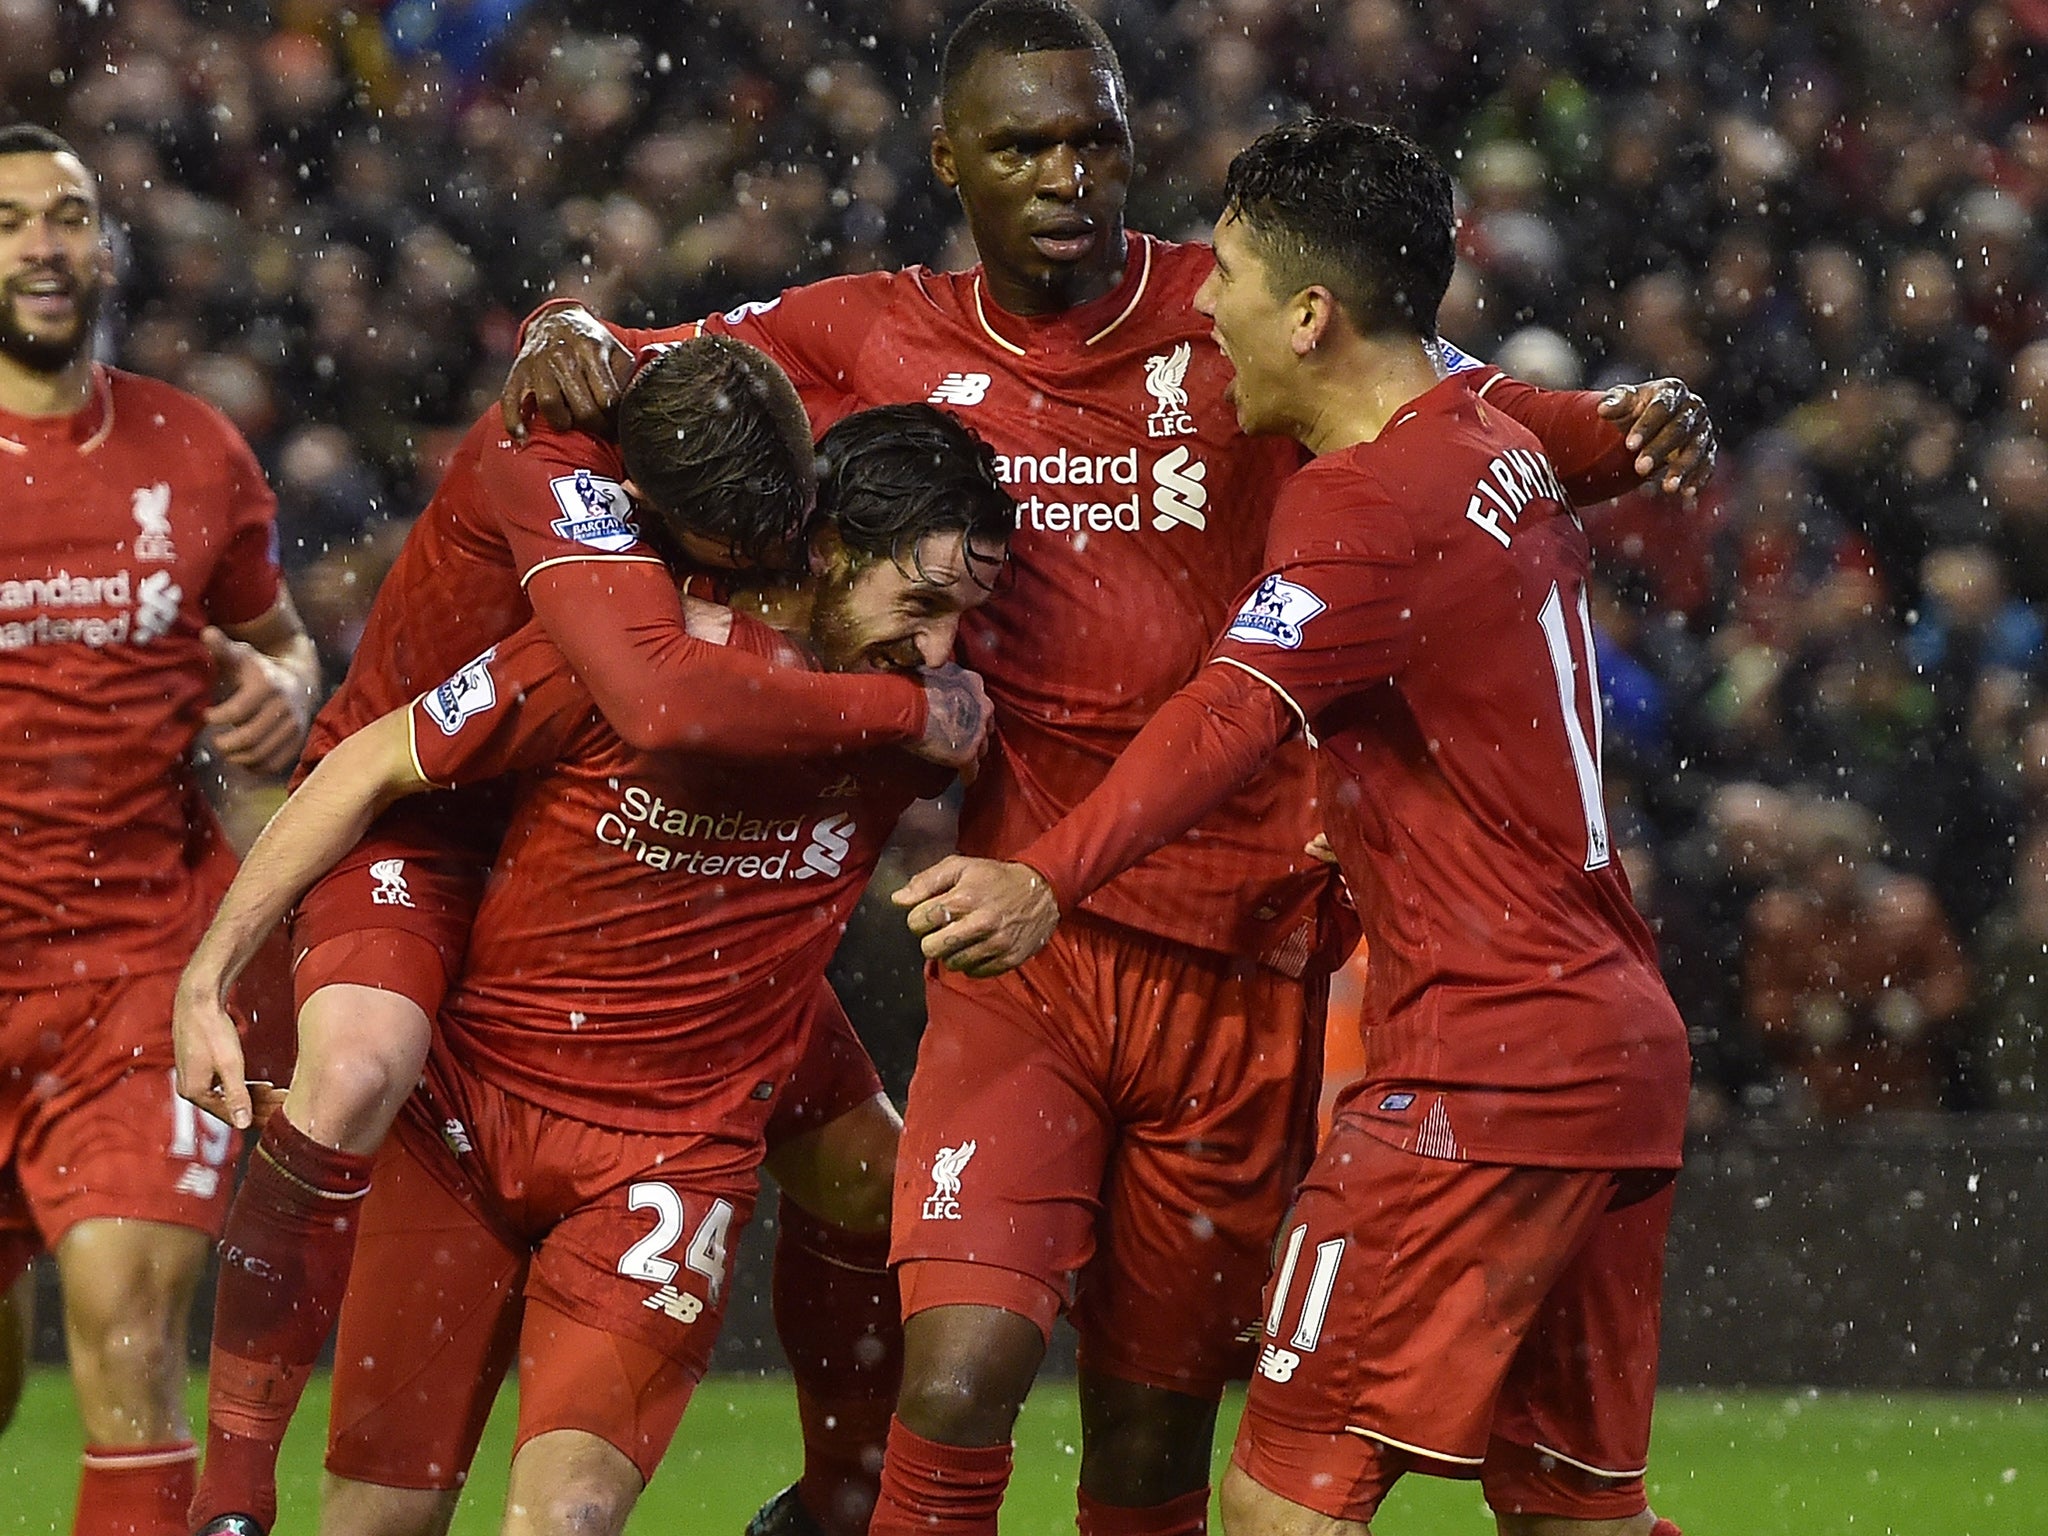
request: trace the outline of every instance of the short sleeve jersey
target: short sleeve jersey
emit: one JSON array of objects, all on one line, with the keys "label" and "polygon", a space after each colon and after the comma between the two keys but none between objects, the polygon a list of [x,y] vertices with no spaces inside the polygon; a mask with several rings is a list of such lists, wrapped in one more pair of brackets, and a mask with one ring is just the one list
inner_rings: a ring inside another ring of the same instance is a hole
[{"label": "short sleeve jersey", "polygon": [[377,594],[347,676],[314,723],[304,760],[306,772],[337,742],[447,678],[489,644],[524,624],[532,616],[524,585],[535,572],[555,562],[601,560],[659,563],[640,543],[617,446],[580,434],[535,429],[528,445],[515,445],[503,431],[494,406],[460,440],[432,499],[413,527]]},{"label": "short sleeve jersey", "polygon": [[[528,625],[420,697],[409,712],[416,765],[424,779],[449,788],[510,773],[520,775],[515,808],[473,929],[463,975],[442,1008],[441,1029],[456,1055],[480,1075],[522,1098],[579,1118],[636,1129],[700,1129],[745,1136],[764,1124],[831,954],[901,812],[915,797],[937,793],[951,776],[888,748],[836,757],[744,763],[631,749],[616,736],[537,625]],[[773,655],[780,639],[762,625],[736,618],[733,642]]]},{"label": "short sleeve jersey", "polygon": [[[1193,675],[1261,559],[1274,490],[1301,459],[1291,442],[1243,437],[1223,392],[1230,370],[1190,301],[1213,264],[1209,248],[1132,235],[1126,277],[1108,296],[1053,316],[1019,317],[993,304],[979,269],[952,275],[921,268],[827,280],[703,323],[765,349],[791,375],[819,428],[858,408],[924,400],[950,410],[995,447],[1000,474],[1018,503],[1012,584],[962,623],[961,661],[984,676],[995,708],[996,746],[966,796],[959,843],[965,852],[999,858],[1015,852],[1085,796],[1158,706]],[[1157,852],[1089,898],[1088,910],[1124,925],[1228,953],[1301,955],[1304,925],[1327,877],[1301,850],[1317,828],[1309,754],[1297,744],[1186,839]],[[675,333],[623,333],[643,344]]]},{"label": "short sleeve jersey", "polygon": [[1284,696],[1321,748],[1328,835],[1368,921],[1367,1074],[1352,1099],[1377,1134],[1412,1150],[1446,1157],[1567,1166],[1676,1166],[1690,1075],[1685,1030],[1656,969],[1653,943],[1610,845],[1600,782],[1601,731],[1586,594],[1587,539],[1536,439],[1451,379],[1412,402],[1374,441],[1316,460],[1287,484],[1275,513],[1269,570],[1242,602],[1214,660],[1252,672]]},{"label": "short sleeve jersey", "polygon": [[208,890],[193,880],[194,785],[187,764],[215,680],[200,633],[209,624],[239,625],[265,616],[279,599],[274,500],[252,451],[228,421],[202,401],[157,381],[102,367],[87,407],[69,416],[33,419],[0,412],[0,493],[8,513],[0,528],[0,988],[18,990],[182,966],[208,915]]}]

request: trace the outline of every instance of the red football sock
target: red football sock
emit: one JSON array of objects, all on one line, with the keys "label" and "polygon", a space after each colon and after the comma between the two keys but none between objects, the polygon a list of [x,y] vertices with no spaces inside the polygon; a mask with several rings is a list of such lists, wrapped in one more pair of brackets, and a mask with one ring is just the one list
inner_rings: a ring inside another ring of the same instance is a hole
[{"label": "red football sock", "polygon": [[198,1450],[191,1439],[162,1444],[138,1446],[90,1446],[85,1447],[72,1536],[184,1536],[186,1511],[193,1494]]},{"label": "red football sock", "polygon": [[1096,1501],[1084,1491],[1078,1491],[1078,1529],[1081,1536],[1205,1536],[1210,1495],[1206,1487],[1157,1505],[1137,1508],[1107,1505]]},{"label": "red football sock", "polygon": [[868,1536],[996,1536],[998,1512],[1012,1471],[1013,1447],[1008,1444],[983,1448],[955,1447],[927,1440],[906,1427],[899,1419],[891,1419],[880,1493]]},{"label": "red football sock", "polygon": [[861,1235],[818,1221],[785,1195],[780,1201],[772,1288],[776,1327],[796,1385],[805,1457],[798,1498],[829,1536],[861,1536],[878,1495],[884,1452],[901,1375],[903,1342],[899,1289],[888,1263],[888,1234]]},{"label": "red football sock", "polygon": [[1659,1518],[1653,1526],[1649,1536],[1684,1536],[1679,1527],[1671,1520]]},{"label": "red football sock", "polygon": [[290,1418],[338,1313],[355,1246],[361,1200],[368,1190],[372,1157],[330,1149],[307,1138],[279,1112],[270,1118],[230,1212],[223,1239],[209,1371],[207,1453],[190,1517],[195,1527],[222,1513],[243,1513],[270,1527],[276,1519],[276,1456]]}]

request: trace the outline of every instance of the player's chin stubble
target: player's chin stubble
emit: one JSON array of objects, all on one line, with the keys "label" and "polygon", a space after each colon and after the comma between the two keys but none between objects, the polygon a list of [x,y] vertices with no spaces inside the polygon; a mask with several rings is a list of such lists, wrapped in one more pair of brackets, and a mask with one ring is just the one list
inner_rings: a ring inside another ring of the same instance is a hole
[{"label": "player's chin stubble", "polygon": [[101,304],[102,292],[99,286],[74,276],[74,294],[78,305],[70,326],[60,330],[31,330],[19,321],[19,305],[27,278],[10,279],[0,291],[0,355],[35,373],[57,374],[74,362],[90,347]]}]

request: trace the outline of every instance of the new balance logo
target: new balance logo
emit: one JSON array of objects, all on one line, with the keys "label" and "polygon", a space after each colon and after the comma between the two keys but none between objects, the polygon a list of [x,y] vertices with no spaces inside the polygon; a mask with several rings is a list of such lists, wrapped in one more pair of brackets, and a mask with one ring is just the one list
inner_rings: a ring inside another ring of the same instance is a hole
[{"label": "new balance logo", "polygon": [[1259,1374],[1277,1383],[1285,1383],[1289,1381],[1300,1364],[1300,1355],[1294,1351],[1270,1345],[1265,1347],[1261,1353],[1258,1364]]},{"label": "new balance logo", "polygon": [[693,1323],[702,1313],[704,1305],[701,1299],[689,1293],[679,1291],[673,1284],[667,1284],[642,1302],[646,1308],[659,1311],[683,1324]]},{"label": "new balance logo", "polygon": [[940,1149],[933,1161],[934,1192],[923,1202],[922,1217],[926,1220],[960,1220],[958,1197],[961,1191],[961,1178],[965,1168],[977,1150],[977,1143],[971,1139],[955,1147]]},{"label": "new balance logo", "polygon": [[456,1118],[450,1117],[444,1120],[442,1131],[444,1142],[452,1153],[458,1156],[473,1155],[473,1145],[463,1122]]},{"label": "new balance logo", "polygon": [[372,904],[395,905],[411,908],[415,906],[403,872],[403,860],[398,858],[374,861],[369,868],[369,874],[376,885],[371,895]]},{"label": "new balance logo", "polygon": [[985,373],[975,372],[967,373],[953,372],[947,374],[927,398],[927,403],[965,407],[977,405],[983,401],[991,383],[991,376]]},{"label": "new balance logo", "polygon": [[1186,446],[1178,446],[1155,462],[1152,472],[1156,483],[1151,500],[1155,515],[1153,525],[1156,531],[1165,531],[1181,523],[1201,532],[1206,528],[1205,506],[1209,497],[1205,486],[1206,464],[1192,455]]},{"label": "new balance logo", "polygon": [[196,1165],[190,1165],[184,1169],[174,1187],[177,1193],[190,1195],[203,1200],[213,1198],[220,1186],[221,1175],[218,1169]]}]

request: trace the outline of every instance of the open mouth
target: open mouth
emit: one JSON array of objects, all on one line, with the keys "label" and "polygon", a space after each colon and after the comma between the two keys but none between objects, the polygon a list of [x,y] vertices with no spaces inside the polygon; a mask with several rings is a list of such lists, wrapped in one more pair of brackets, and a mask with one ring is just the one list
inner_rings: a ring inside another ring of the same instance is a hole
[{"label": "open mouth", "polygon": [[7,295],[27,315],[53,319],[66,318],[75,313],[77,306],[76,284],[70,278],[52,275],[19,280],[7,284]]}]

